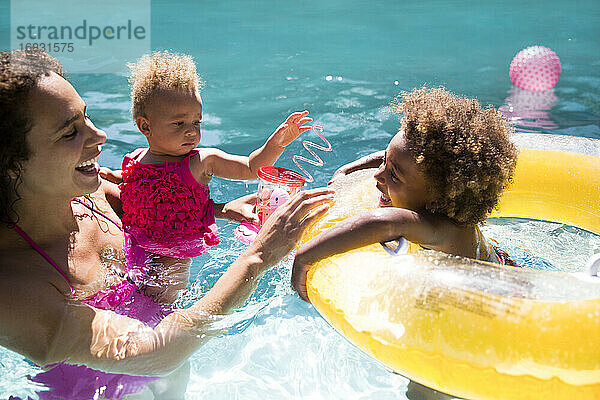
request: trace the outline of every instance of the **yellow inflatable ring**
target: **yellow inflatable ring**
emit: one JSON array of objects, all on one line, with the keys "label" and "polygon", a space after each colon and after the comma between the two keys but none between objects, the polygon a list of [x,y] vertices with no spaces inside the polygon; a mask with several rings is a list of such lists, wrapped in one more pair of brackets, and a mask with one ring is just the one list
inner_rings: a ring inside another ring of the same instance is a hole
[{"label": "yellow inflatable ring", "polygon": [[[493,265],[428,251],[415,252],[400,256],[390,256],[378,245],[372,245],[323,260],[312,267],[308,275],[308,295],[315,307],[336,329],[357,346],[404,376],[446,393],[471,399],[600,399],[600,282],[600,278],[585,280],[568,273],[537,271]],[[503,196],[497,216],[514,216],[566,223],[600,234],[600,140],[553,135],[519,134],[515,139],[520,151],[514,183]],[[338,221],[365,209],[377,207],[378,199],[371,171],[359,171],[336,184],[336,202],[328,216],[318,223],[309,236],[313,237]]]}]

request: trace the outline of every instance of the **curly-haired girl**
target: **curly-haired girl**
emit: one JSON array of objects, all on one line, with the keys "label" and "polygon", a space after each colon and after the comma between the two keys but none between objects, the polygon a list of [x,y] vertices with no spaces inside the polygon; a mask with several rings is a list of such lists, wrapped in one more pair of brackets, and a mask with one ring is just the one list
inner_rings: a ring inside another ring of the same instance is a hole
[{"label": "curly-haired girl", "polygon": [[375,153],[340,168],[334,177],[361,169],[380,166],[375,176],[380,193],[380,204],[383,208],[369,211],[347,219],[303,245],[298,251],[294,264],[292,283],[301,296],[306,299],[306,274],[311,264],[325,257],[369,244],[394,240],[401,236],[425,248],[495,263],[514,265],[506,253],[489,243],[482,234],[478,226],[498,203],[499,197],[510,181],[516,165],[517,149],[509,140],[512,128],[493,107],[482,109],[477,100],[458,97],[441,88],[431,89],[424,88],[400,95],[391,105],[393,112],[403,115],[401,127],[384,152]]}]

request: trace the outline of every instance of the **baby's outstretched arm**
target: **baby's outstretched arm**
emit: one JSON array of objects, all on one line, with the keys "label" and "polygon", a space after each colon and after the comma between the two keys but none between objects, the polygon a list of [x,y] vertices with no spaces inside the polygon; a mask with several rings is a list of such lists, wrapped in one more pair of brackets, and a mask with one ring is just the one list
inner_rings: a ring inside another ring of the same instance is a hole
[{"label": "baby's outstretched arm", "polygon": [[292,285],[303,300],[308,301],[306,286],[306,275],[312,264],[324,258],[370,244],[394,240],[401,236],[412,242],[420,244],[427,248],[449,252],[456,245],[455,241],[460,239],[460,228],[447,219],[400,208],[384,208],[369,211],[359,215],[344,220],[320,235],[312,239],[300,247],[295,258],[292,275]]},{"label": "baby's outstretched arm", "polygon": [[[211,175],[229,179],[251,180],[257,178],[257,172],[259,167],[273,164],[283,152],[285,148],[302,133],[312,128],[311,126],[304,126],[304,124],[312,122],[311,118],[307,117],[308,111],[292,113],[275,131],[260,148],[252,152],[249,157],[228,154],[218,149],[202,149],[200,163],[194,163],[192,160],[191,166],[194,176],[198,176],[202,174]],[[199,170],[198,175],[195,172],[195,168]]]},{"label": "baby's outstretched arm", "polygon": [[272,165],[281,155],[286,147],[305,131],[309,130],[313,127],[305,124],[312,122],[312,118],[307,117],[309,111],[303,111],[290,114],[285,121],[277,127],[274,133],[270,136],[262,147],[252,152],[249,157],[249,167],[253,176],[256,177],[259,167],[267,165]]}]

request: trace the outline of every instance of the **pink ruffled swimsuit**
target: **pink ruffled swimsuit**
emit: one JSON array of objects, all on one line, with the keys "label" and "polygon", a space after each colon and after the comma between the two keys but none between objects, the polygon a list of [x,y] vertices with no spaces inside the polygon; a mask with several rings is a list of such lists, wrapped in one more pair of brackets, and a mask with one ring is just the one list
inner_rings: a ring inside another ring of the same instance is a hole
[{"label": "pink ruffled swimsuit", "polygon": [[[126,231],[133,235],[138,245],[147,252],[177,258],[189,258],[197,256],[219,243],[213,208],[215,203],[210,199],[208,186],[197,182],[190,171],[190,159],[199,152],[193,149],[182,161],[148,164],[139,163],[139,159],[145,149],[138,149],[124,157],[122,168],[123,183],[120,185],[123,214],[122,220]],[[128,260],[131,247],[126,241],[125,253]]]},{"label": "pink ruffled swimsuit", "polygon": [[[29,379],[44,386],[47,390],[37,392],[40,399],[44,400],[105,398],[119,400],[125,395],[137,393],[158,377],[133,376],[122,374],[107,373],[89,368],[83,365],[76,365],[63,363],[45,366],[46,370]],[[143,293],[143,286],[136,285],[130,277],[126,275],[126,279],[80,301],[85,304],[100,309],[113,311],[117,314],[127,316],[141,321],[153,328],[167,315],[172,312],[171,306],[157,303],[150,297]],[[9,225],[59,272],[64,278],[73,292],[73,288],[65,273],[56,262],[45,253],[32,239],[13,222]],[[80,199],[73,199],[106,219],[121,229],[120,225],[111,218]],[[131,262],[138,263],[143,263],[143,254],[138,251],[133,254]],[[127,232],[123,232],[127,239]]]}]

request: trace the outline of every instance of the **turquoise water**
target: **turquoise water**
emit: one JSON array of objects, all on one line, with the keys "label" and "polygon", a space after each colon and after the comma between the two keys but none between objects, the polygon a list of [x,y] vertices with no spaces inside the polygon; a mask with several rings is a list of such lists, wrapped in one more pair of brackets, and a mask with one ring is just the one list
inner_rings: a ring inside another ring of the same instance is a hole
[{"label": "turquoise water", "polygon": [[[600,138],[600,2],[590,1],[502,2],[440,1],[417,2],[329,0],[328,1],[151,1],[151,45],[154,50],[168,49],[193,54],[206,85],[202,93],[205,112],[201,145],[216,146],[230,153],[247,154],[261,145],[277,125],[292,111],[308,109],[315,121],[323,125],[335,151],[320,154],[326,165],[321,168],[309,167],[317,182],[311,186],[324,185],[339,165],[385,147],[399,126],[397,118],[386,112],[387,103],[400,91],[426,85],[442,85],[460,94],[478,98],[482,103],[502,107],[520,130]],[[294,399],[404,399],[409,381],[392,373],[348,343],[292,292],[288,285],[289,261],[268,272],[246,308],[229,321],[232,326],[228,335],[212,340],[192,357],[192,374],[187,393],[187,399]],[[71,81],[84,98],[93,121],[107,132],[109,139],[100,158],[100,164],[118,169],[123,154],[146,143],[130,122],[127,77],[117,74],[71,75]],[[552,48],[562,60],[563,74],[554,90],[539,95],[513,90],[507,69],[513,56],[524,47],[538,44]],[[235,225],[220,222],[222,244],[194,261],[192,276],[196,278],[188,297],[205,292],[244,247],[230,238]],[[18,356],[0,349],[0,398],[33,392],[25,377],[36,369]],[[557,232],[562,243],[572,243],[574,270],[589,253],[600,249],[597,240],[565,228],[548,227],[547,232]],[[214,199],[221,202],[256,190],[256,182],[236,182],[214,179],[210,186]],[[0,47],[9,48],[10,8],[6,0],[0,3]],[[290,157],[295,154],[307,155],[299,140],[288,147],[276,165],[295,169]],[[541,253],[550,263],[565,252],[546,246]],[[507,234],[503,223],[491,224],[491,233]],[[311,132],[306,139],[319,141]],[[531,236],[530,226],[521,235]]]}]

